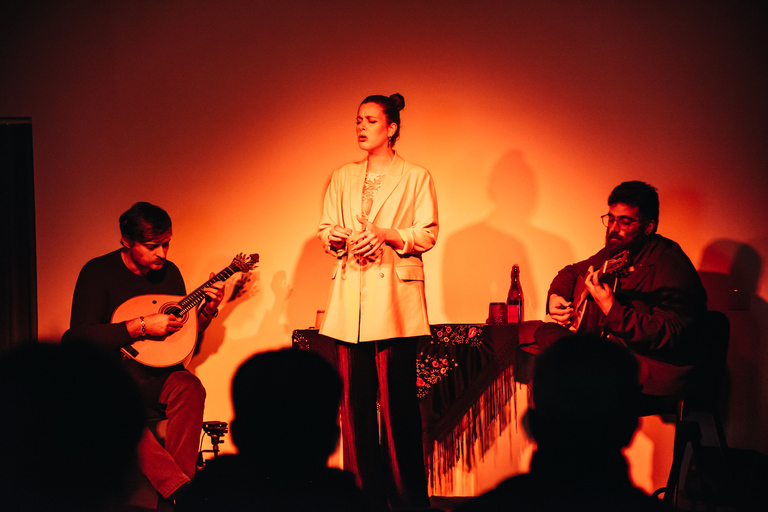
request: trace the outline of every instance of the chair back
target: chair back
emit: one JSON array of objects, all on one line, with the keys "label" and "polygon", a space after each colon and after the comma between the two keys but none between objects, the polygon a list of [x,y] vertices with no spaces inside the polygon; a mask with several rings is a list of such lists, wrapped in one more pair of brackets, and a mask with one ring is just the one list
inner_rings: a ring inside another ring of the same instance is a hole
[{"label": "chair back", "polygon": [[726,376],[727,358],[730,336],[730,321],[724,313],[716,310],[708,310],[703,319],[697,342],[697,359],[693,367],[685,396],[692,406],[709,408],[716,405]]},{"label": "chair back", "polygon": [[703,317],[693,341],[696,352],[689,365],[676,365],[640,355],[636,355],[641,367],[641,379],[644,383],[639,415],[644,416],[658,414],[677,414],[679,400],[684,400],[695,409],[713,410],[717,405],[726,373],[727,354],[730,334],[730,323],[728,317],[720,311],[708,310]]}]

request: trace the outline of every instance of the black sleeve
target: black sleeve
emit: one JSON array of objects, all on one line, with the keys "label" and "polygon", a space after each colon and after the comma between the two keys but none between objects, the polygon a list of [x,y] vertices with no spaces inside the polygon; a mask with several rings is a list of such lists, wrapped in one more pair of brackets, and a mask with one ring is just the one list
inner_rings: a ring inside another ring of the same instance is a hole
[{"label": "black sleeve", "polygon": [[111,324],[110,320],[114,308],[110,300],[108,281],[95,265],[89,262],[81,271],[77,281],[73,297],[70,325],[70,329],[65,333],[61,341],[87,341],[98,345],[104,348],[118,350],[123,346],[133,341],[128,332],[125,322]]}]

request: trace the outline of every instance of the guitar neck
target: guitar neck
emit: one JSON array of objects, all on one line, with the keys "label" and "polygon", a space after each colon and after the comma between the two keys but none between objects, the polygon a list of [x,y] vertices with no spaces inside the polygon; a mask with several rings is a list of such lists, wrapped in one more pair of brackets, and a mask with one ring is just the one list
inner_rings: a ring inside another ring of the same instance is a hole
[{"label": "guitar neck", "polygon": [[608,267],[609,261],[607,261],[597,270],[598,275],[597,277],[599,282],[603,277],[607,275],[606,269],[607,265]]},{"label": "guitar neck", "polygon": [[598,270],[598,280],[600,280],[607,275],[612,275],[622,270],[627,264],[629,251],[625,250],[613,258],[606,260]]},{"label": "guitar neck", "polygon": [[236,268],[235,264],[233,263],[218,273],[200,286],[184,298],[178,302],[179,309],[181,310],[181,314],[185,314],[193,309],[203,301],[205,300],[206,295],[203,290],[218,281],[225,281],[230,277],[240,270]]}]

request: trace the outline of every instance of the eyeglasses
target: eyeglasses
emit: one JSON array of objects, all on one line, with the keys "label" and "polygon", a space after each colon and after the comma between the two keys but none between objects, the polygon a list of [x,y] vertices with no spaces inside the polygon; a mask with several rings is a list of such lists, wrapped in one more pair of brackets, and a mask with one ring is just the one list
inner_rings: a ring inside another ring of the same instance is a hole
[{"label": "eyeglasses", "polygon": [[607,228],[611,227],[616,221],[620,228],[628,229],[632,224],[643,221],[639,219],[634,219],[630,217],[621,216],[617,218],[610,214],[606,214],[600,217],[604,226]]}]

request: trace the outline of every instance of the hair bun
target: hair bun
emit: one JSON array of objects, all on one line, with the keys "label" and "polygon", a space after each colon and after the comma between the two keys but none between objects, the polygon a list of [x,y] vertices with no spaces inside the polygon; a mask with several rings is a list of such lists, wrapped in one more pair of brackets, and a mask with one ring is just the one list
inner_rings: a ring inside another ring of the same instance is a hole
[{"label": "hair bun", "polygon": [[405,105],[404,98],[401,94],[397,93],[393,93],[395,94],[390,95],[390,98],[393,102],[398,111],[400,111],[404,109]]}]

